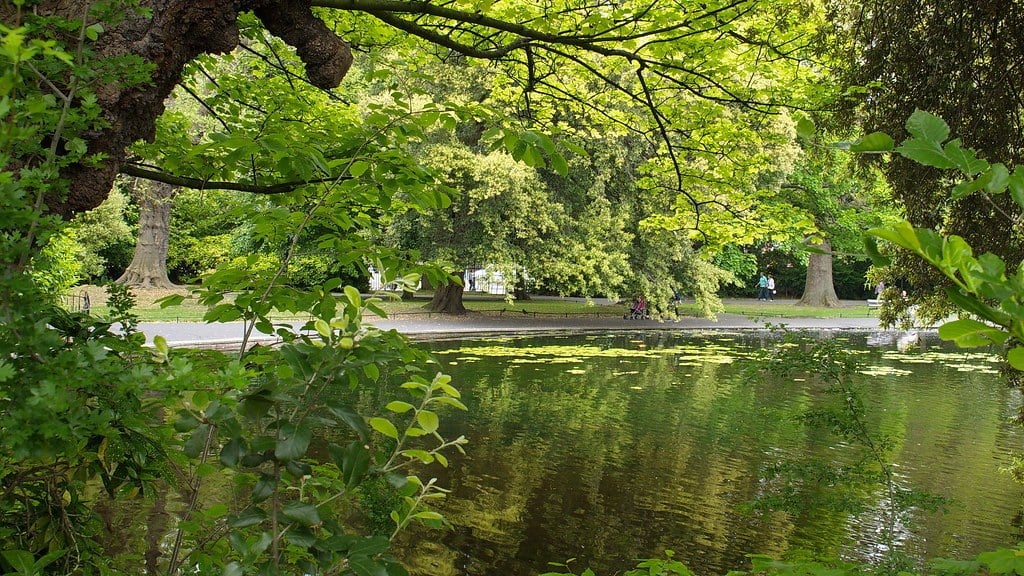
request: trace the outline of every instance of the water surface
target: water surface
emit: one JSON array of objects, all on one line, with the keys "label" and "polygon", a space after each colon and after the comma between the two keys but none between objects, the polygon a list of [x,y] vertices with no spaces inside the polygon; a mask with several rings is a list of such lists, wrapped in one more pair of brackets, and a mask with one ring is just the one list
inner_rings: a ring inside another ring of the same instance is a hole
[{"label": "water surface", "polygon": [[[413,571],[424,574],[527,575],[546,571],[548,562],[575,558],[577,573],[587,565],[606,575],[634,566],[636,558],[655,556],[668,548],[700,574],[722,574],[731,569],[748,567],[746,553],[782,554],[794,548],[831,551],[856,559],[880,554],[881,514],[870,508],[858,514],[814,512],[803,515],[745,512],[747,503],[766,489],[761,472],[776,461],[809,455],[844,457],[851,449],[796,423],[794,417],[822,400],[820,386],[802,379],[784,382],[742,376],[751,356],[773,342],[762,333],[689,335],[653,333],[524,337],[435,343],[431,345],[461,391],[469,412],[444,414],[441,433],[446,437],[468,436],[467,456],[453,455],[450,469],[433,468],[428,472],[453,491],[439,507],[454,526],[450,530],[408,532],[402,556]],[[953,499],[946,514],[914,513],[900,528],[900,546],[914,557],[963,556],[1020,541],[1021,487],[1000,471],[1024,445],[1022,433],[1012,422],[1021,398],[998,377],[993,355],[945,348],[929,341],[909,353],[899,353],[892,341],[866,335],[834,335],[863,362],[858,380],[870,405],[870,420],[896,443],[895,469],[902,483]],[[881,503],[881,491],[868,502]]]}]

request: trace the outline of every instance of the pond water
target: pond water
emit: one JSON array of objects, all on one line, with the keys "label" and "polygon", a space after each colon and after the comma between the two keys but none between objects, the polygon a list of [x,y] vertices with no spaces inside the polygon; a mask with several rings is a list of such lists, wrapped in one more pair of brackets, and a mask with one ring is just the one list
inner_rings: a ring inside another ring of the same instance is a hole
[{"label": "pond water", "polygon": [[[698,334],[650,333],[525,337],[429,343],[463,395],[468,412],[445,412],[441,433],[448,439],[461,434],[470,439],[466,456],[452,455],[450,469],[432,468],[425,476],[435,476],[452,492],[438,508],[454,526],[448,531],[410,531],[400,555],[415,574],[527,575],[548,571],[548,563],[575,558],[576,573],[589,566],[605,576],[634,566],[637,558],[656,556],[668,549],[701,575],[718,574],[749,567],[746,553],[782,554],[791,549],[807,549],[863,559],[881,553],[882,513],[871,507],[859,513],[819,512],[798,515],[748,512],[745,505],[765,489],[762,472],[777,461],[812,454],[841,459],[852,450],[797,423],[794,417],[820,401],[821,387],[801,378],[783,382],[743,375],[753,353],[773,343],[766,333]],[[862,364],[857,381],[867,398],[869,419],[894,442],[894,468],[901,483],[952,499],[945,513],[917,512],[899,526],[900,547],[915,558],[962,557],[1022,540],[1021,487],[1001,471],[1024,446],[1024,433],[1012,422],[1022,399],[998,377],[994,355],[951,349],[928,339],[909,353],[898,352],[893,341],[864,334],[832,333]],[[882,490],[868,504],[881,504]]]}]

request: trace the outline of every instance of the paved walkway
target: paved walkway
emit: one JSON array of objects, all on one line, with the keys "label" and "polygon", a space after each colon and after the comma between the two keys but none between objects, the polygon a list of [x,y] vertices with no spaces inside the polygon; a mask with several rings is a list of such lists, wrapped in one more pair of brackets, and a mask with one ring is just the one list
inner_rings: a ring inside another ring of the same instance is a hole
[{"label": "paved walkway", "polygon": [[[674,330],[681,331],[761,329],[768,323],[775,325],[783,324],[792,329],[835,330],[879,330],[878,318],[764,318],[752,319],[741,315],[721,314],[716,321],[700,318],[686,317],[677,321],[631,320],[615,317],[494,316],[471,313],[456,317],[436,315],[409,315],[386,319],[367,319],[370,324],[385,330],[394,329],[413,338],[437,338],[529,332],[566,332],[657,330]],[[140,328],[150,342],[155,335],[163,335],[172,346],[232,347],[242,341],[244,328],[241,322],[213,324],[199,323],[141,323]],[[265,342],[275,340],[270,336],[254,333],[251,342]]]}]

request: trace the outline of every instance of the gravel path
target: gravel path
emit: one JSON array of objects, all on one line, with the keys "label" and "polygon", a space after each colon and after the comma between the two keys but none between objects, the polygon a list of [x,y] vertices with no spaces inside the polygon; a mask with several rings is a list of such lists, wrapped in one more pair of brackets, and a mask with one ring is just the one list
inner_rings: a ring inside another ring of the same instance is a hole
[{"label": "gravel path", "polygon": [[[700,318],[683,318],[678,321],[633,320],[603,317],[517,317],[468,314],[457,317],[434,315],[427,317],[421,315],[369,320],[368,323],[385,330],[394,329],[413,338],[428,339],[481,335],[533,332],[577,332],[600,331],[667,330],[692,331],[717,330],[762,329],[768,323],[775,325],[783,324],[792,329],[835,330],[879,330],[878,318],[761,318],[754,320],[742,315],[721,314],[716,321]],[[199,323],[141,323],[140,328],[150,342],[155,335],[162,335],[172,346],[232,347],[241,342],[244,332],[242,322],[213,324]],[[268,342],[276,339],[266,335],[255,333],[250,342]]]}]

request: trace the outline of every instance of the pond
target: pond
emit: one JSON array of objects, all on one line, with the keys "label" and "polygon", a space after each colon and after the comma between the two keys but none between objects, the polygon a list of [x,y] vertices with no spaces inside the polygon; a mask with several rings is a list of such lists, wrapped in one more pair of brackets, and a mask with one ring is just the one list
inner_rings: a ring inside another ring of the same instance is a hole
[{"label": "pond", "polygon": [[[468,436],[467,456],[452,455],[450,469],[432,468],[425,476],[435,476],[452,491],[439,508],[452,524],[451,530],[408,532],[401,555],[414,574],[527,575],[551,570],[547,563],[572,559],[576,573],[589,566],[605,576],[634,566],[637,558],[656,556],[668,548],[699,574],[720,574],[749,567],[748,553],[782,554],[791,549],[806,549],[863,559],[881,553],[881,493],[870,495],[867,509],[859,513],[819,512],[802,515],[750,511],[748,505],[764,489],[763,470],[780,461],[809,454],[840,459],[852,449],[808,430],[794,418],[819,400],[820,390],[802,378],[781,382],[743,375],[754,353],[774,343],[767,333],[691,334],[650,332],[628,334],[539,336],[429,343],[461,392],[469,412],[445,412],[441,432],[445,437]],[[1002,471],[1024,444],[1024,433],[1012,422],[1022,398],[999,378],[995,356],[949,348],[928,337],[912,351],[901,353],[892,340],[866,334],[828,333],[861,362],[858,378],[872,423],[894,441],[894,468],[900,483],[951,499],[944,513],[914,512],[899,528],[899,546],[914,558],[961,557],[1021,541],[1021,487]]]}]

